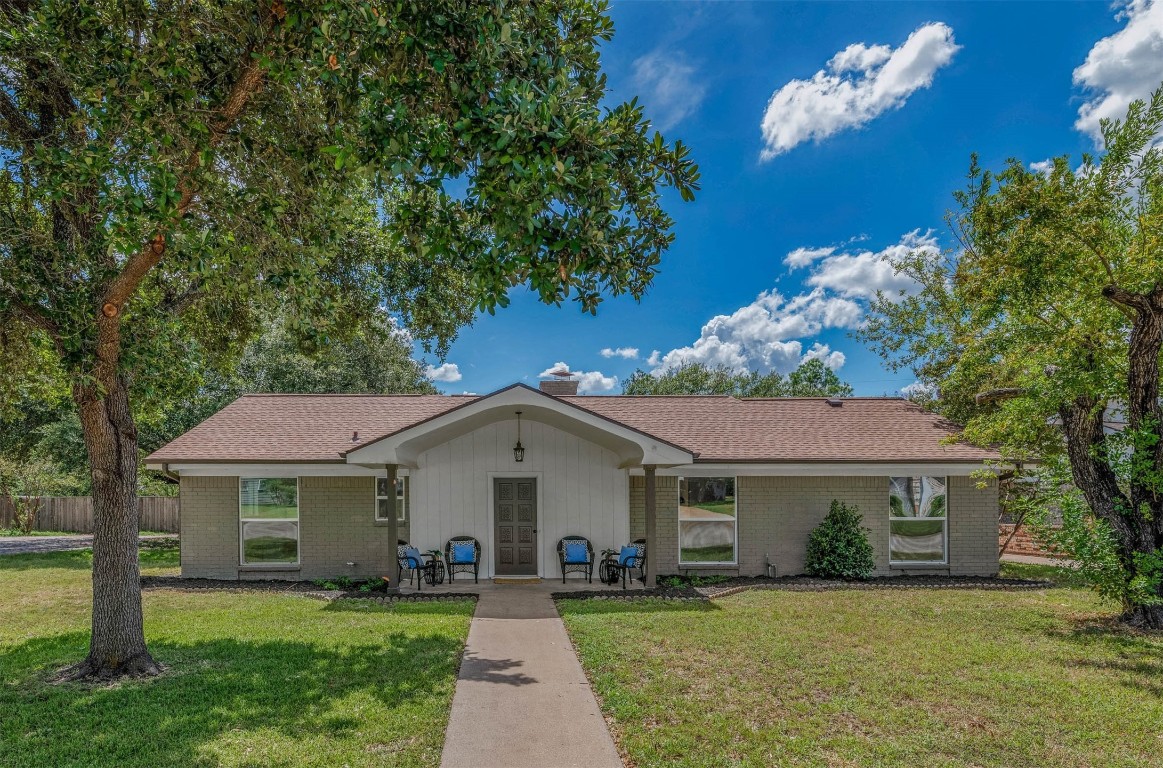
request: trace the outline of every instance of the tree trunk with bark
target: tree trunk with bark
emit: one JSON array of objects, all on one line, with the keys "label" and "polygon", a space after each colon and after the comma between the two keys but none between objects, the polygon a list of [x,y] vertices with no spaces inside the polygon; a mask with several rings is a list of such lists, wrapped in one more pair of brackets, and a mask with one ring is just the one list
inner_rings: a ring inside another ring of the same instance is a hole
[{"label": "tree trunk with bark", "polygon": [[88,658],[63,673],[69,679],[154,675],[162,670],[147,651],[144,635],[138,552],[140,509],[137,491],[138,449],[136,428],[131,414],[126,383],[120,376],[113,376],[102,389],[90,385],[77,387],[74,396],[78,407],[90,464],[94,513],[92,631]]}]

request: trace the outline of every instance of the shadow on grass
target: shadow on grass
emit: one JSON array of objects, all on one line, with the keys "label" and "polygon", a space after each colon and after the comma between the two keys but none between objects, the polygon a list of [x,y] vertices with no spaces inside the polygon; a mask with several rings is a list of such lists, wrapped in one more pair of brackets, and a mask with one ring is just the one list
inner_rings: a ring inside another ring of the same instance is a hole
[{"label": "shadow on grass", "polygon": [[[441,693],[451,694],[461,647],[459,639],[441,635],[407,636],[399,632],[368,638],[368,644],[335,648],[300,641],[253,641],[223,639],[185,644],[162,641],[151,642],[151,652],[169,668],[162,677],[102,687],[47,683],[48,674],[74,657],[88,641],[84,632],[27,641],[0,655],[0,712],[0,752],[5,766],[162,766],[189,766],[219,763],[203,746],[220,738],[272,730],[285,739],[340,735],[355,730],[374,730],[375,723],[391,722],[405,706],[414,728],[440,728],[446,714]],[[349,712],[340,702],[350,695],[358,695],[364,706]],[[378,707],[372,712],[365,704],[369,697]]]},{"label": "shadow on grass", "polygon": [[5,555],[0,556],[0,572],[7,571],[42,569],[91,570],[92,564],[92,554],[90,549],[50,552],[45,552]]},{"label": "shadow on grass", "polygon": [[680,613],[708,613],[722,610],[720,606],[709,600],[671,600],[659,598],[636,598],[632,599],[562,599],[556,601],[559,611],[563,617],[567,615],[595,615],[628,613],[639,614]]},{"label": "shadow on grass", "polygon": [[1101,619],[1081,618],[1069,622],[1065,630],[1051,630],[1048,634],[1057,639],[1064,640],[1080,652],[1078,657],[1066,661],[1068,666],[1113,672],[1123,685],[1163,698],[1163,633],[1142,632],[1122,625],[1115,617]]}]

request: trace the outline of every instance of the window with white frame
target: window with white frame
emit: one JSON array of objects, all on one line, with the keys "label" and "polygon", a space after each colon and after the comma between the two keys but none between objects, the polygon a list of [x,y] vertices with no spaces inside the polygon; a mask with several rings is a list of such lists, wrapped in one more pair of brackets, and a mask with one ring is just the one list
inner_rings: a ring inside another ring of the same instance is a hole
[{"label": "window with white frame", "polygon": [[387,477],[376,478],[375,521],[389,521],[393,508],[399,523],[407,522],[407,477],[397,476],[394,492],[390,489]]},{"label": "window with white frame", "polygon": [[690,477],[679,479],[678,531],[679,535],[679,563],[685,565],[734,565],[736,561],[737,509],[735,491],[736,477]]},{"label": "window with white frame", "polygon": [[244,565],[297,564],[299,560],[298,478],[240,478],[239,524],[240,528],[240,562]]},{"label": "window with white frame", "polygon": [[929,476],[889,477],[890,527],[890,562],[896,564],[944,564],[947,560],[947,478]]}]

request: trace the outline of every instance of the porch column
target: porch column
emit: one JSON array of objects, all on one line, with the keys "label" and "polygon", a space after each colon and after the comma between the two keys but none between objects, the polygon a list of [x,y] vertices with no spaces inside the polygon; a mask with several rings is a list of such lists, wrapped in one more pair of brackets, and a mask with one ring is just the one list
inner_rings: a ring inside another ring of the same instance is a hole
[{"label": "porch column", "polygon": [[652,588],[656,583],[658,555],[656,527],[656,481],[655,466],[647,464],[644,468],[645,476],[645,531],[647,559],[645,573],[645,587]]},{"label": "porch column", "polygon": [[391,513],[387,524],[388,548],[388,566],[389,588],[398,590],[399,586],[397,575],[397,545],[399,538],[399,532],[398,517],[395,505],[398,464],[385,464],[387,477],[388,491],[391,502]]}]

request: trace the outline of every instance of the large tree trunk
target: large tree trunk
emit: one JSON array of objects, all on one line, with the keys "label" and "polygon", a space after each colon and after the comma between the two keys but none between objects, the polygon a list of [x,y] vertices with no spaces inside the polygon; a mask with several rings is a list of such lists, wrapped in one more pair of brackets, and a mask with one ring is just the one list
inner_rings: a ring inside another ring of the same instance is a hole
[{"label": "large tree trunk", "polygon": [[92,629],[90,651],[86,660],[67,671],[66,676],[73,678],[105,678],[156,674],[161,670],[150,655],[145,644],[138,558],[139,502],[137,494],[137,435],[130,409],[126,383],[121,377],[115,377],[101,390],[91,386],[78,387],[75,393],[91,468],[94,517]]}]

